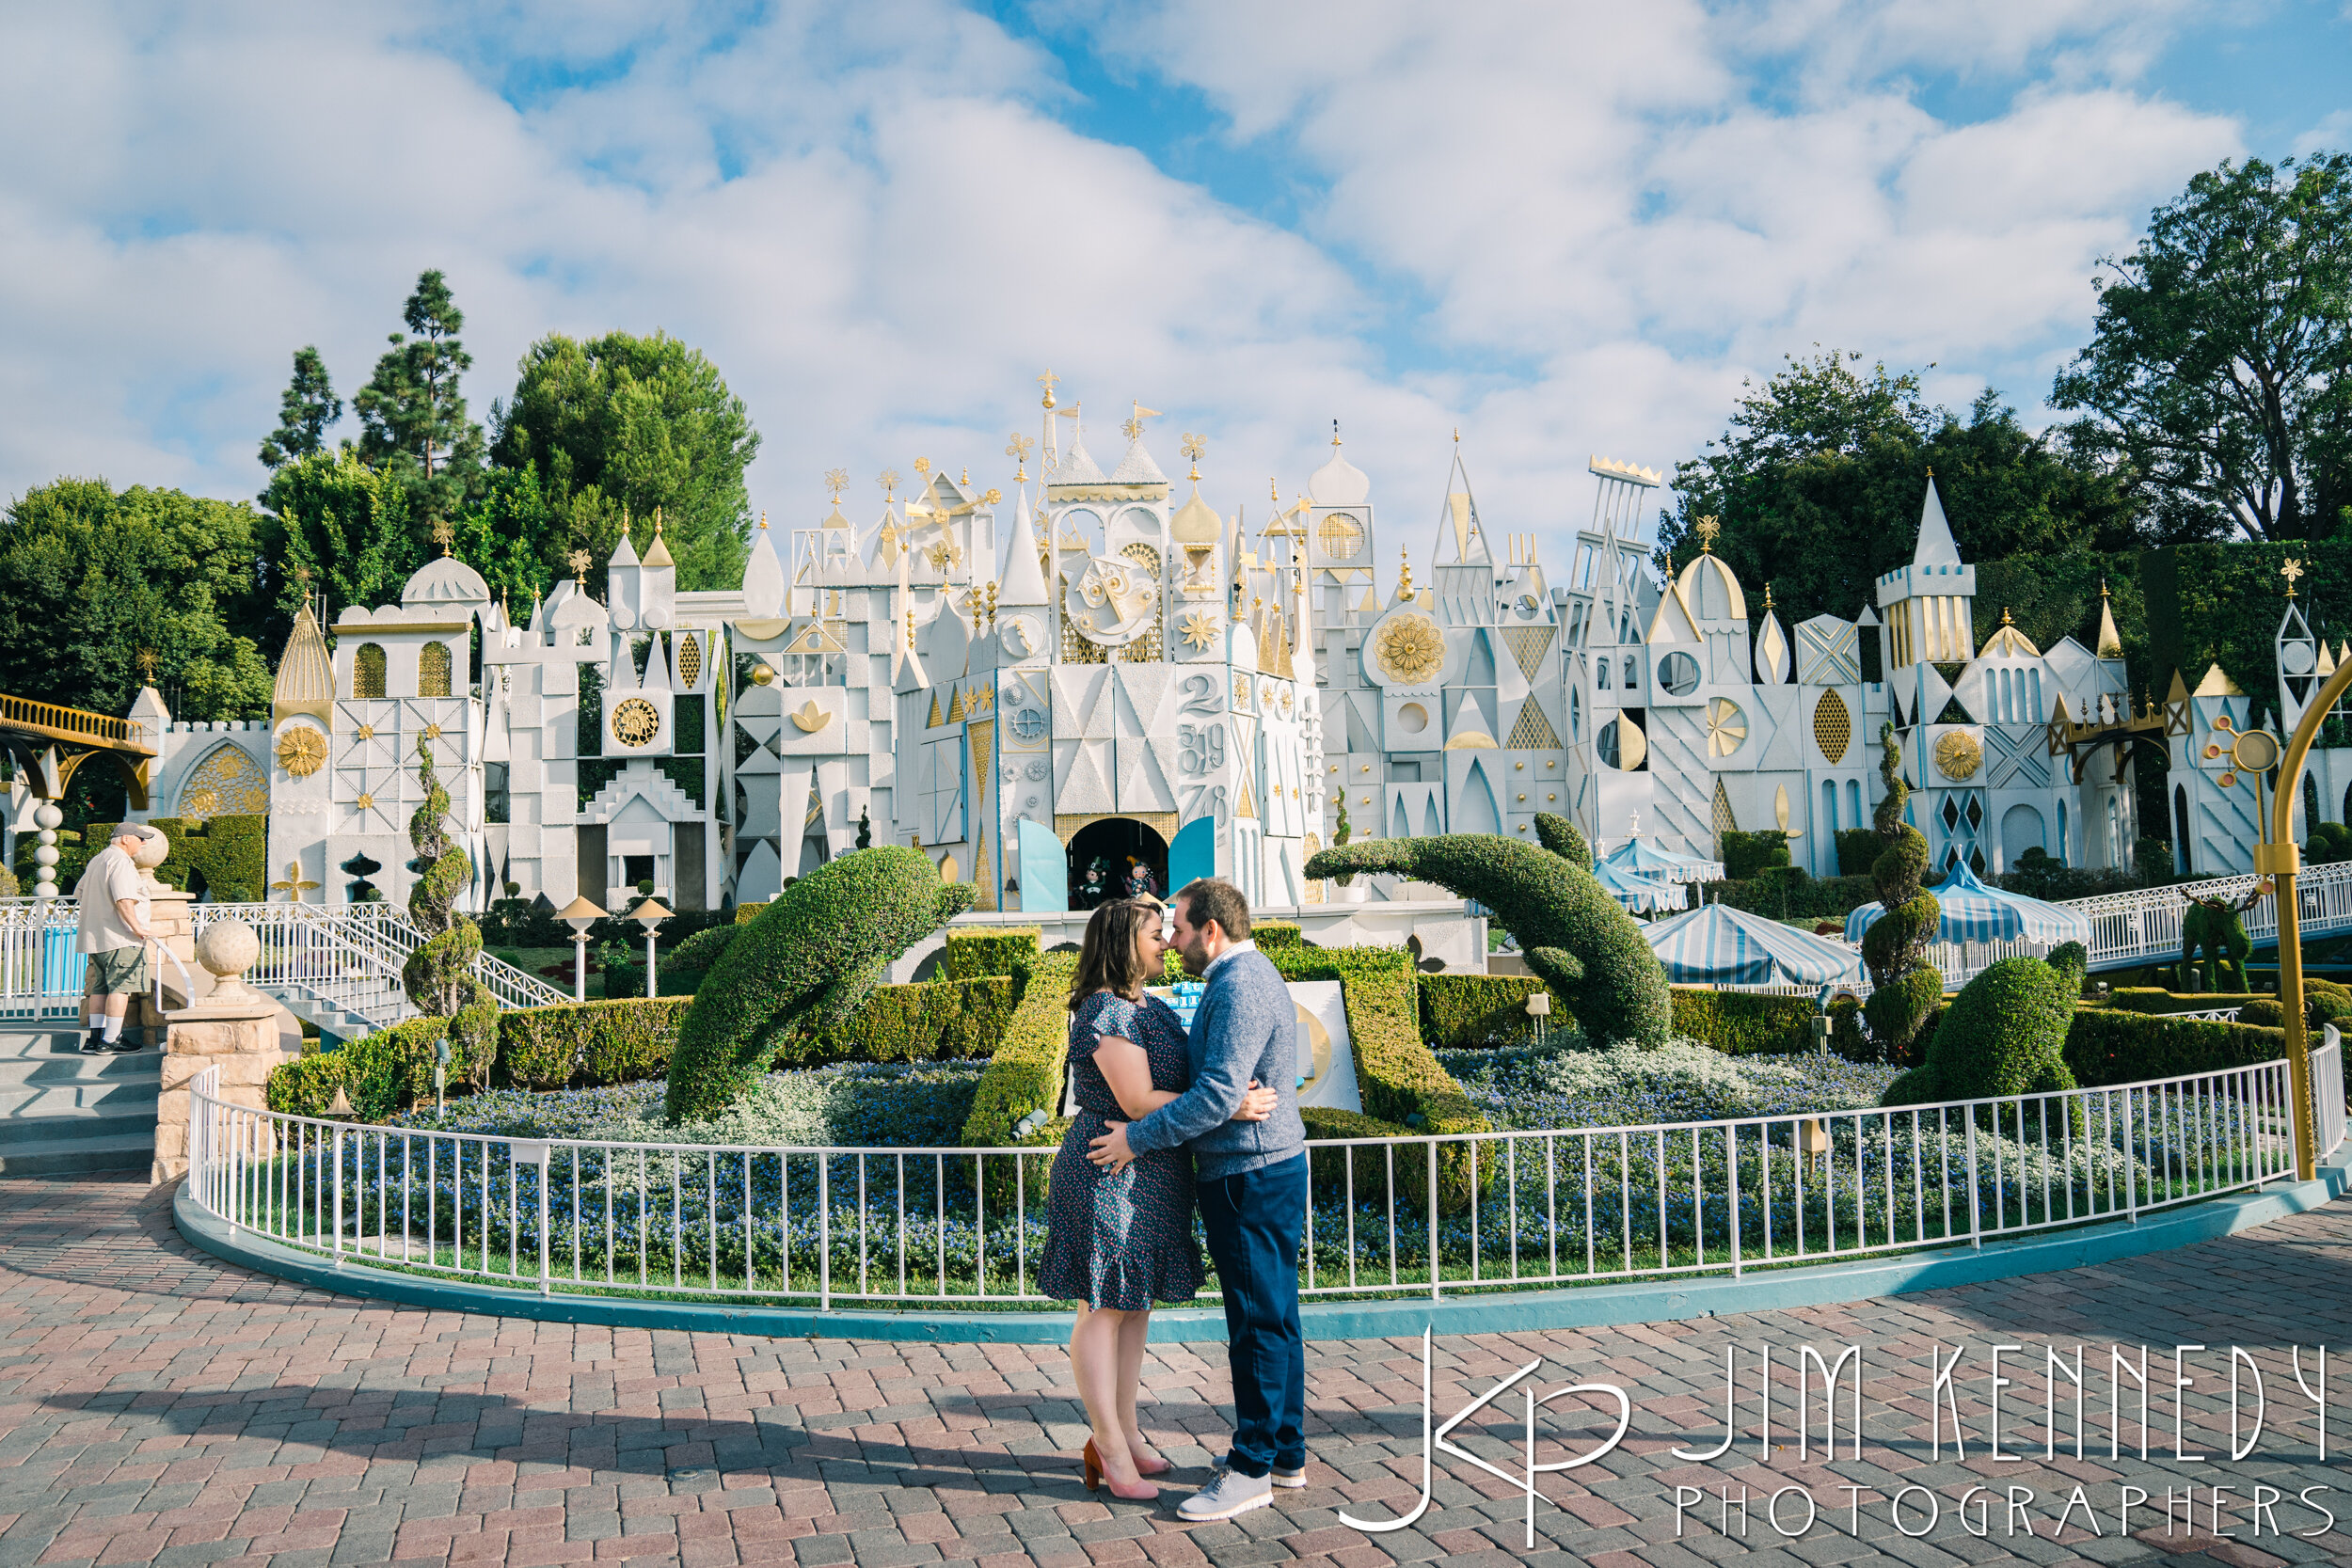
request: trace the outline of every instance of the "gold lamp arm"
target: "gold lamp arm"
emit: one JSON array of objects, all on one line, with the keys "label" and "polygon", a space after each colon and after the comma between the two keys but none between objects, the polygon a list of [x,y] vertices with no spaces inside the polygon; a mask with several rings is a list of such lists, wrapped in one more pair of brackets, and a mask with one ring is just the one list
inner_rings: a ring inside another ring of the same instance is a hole
[{"label": "gold lamp arm", "polygon": [[2299,933],[2299,901],[2296,886],[2300,848],[2281,830],[2293,817],[2283,803],[2296,799],[2307,756],[2331,709],[2352,685],[2352,661],[2333,673],[2313,696],[2280,758],[2278,785],[2272,793],[2264,843],[2257,847],[2255,870],[2274,879],[2280,962],[2280,995],[2295,1104],[2293,1117],[2298,1180],[2309,1180],[2315,1175],[2316,1154],[2308,1031],[2305,1019]]}]

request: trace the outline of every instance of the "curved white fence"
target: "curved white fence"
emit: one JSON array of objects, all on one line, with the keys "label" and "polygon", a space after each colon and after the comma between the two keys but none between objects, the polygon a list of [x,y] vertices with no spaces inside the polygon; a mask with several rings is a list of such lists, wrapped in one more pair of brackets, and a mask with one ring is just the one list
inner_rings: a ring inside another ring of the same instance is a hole
[{"label": "curved white fence", "polygon": [[[1301,1290],[1321,1298],[1449,1294],[1744,1270],[1953,1245],[2147,1212],[2294,1177],[2290,1069],[2280,1061],[2124,1085],[1923,1106],[1604,1129],[1315,1143]],[[358,1126],[250,1109],[219,1099],[215,1069],[194,1080],[187,1198],[232,1227],[329,1259],[338,1269],[393,1270],[524,1291],[803,1301],[818,1305],[1035,1306],[1052,1149],[777,1148],[522,1139],[394,1126]],[[2342,1049],[2332,1031],[2313,1058],[2315,1130],[2323,1155],[2344,1139]]]}]

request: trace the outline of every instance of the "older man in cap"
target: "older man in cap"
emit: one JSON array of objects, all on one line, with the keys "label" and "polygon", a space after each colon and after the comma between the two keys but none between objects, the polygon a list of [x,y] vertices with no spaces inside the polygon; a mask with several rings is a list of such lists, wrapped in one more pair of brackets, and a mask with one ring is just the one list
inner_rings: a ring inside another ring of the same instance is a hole
[{"label": "older man in cap", "polygon": [[96,1054],[135,1053],[141,1045],[124,1037],[123,1028],[130,997],[146,990],[150,982],[149,947],[157,935],[148,923],[144,883],[135,857],[143,846],[163,836],[158,830],[130,821],[117,826],[107,847],[90,859],[75,890],[80,908],[77,950],[87,958],[82,1053]]}]

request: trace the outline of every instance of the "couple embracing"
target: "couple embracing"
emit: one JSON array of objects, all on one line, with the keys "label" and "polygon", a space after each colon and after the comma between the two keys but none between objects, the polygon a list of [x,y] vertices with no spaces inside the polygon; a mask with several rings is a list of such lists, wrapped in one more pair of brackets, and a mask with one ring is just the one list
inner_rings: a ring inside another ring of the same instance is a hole
[{"label": "couple embracing", "polygon": [[[1309,1195],[1305,1132],[1296,1103],[1295,1008],[1275,966],[1251,942],[1248,901],[1230,883],[1202,879],[1177,892],[1170,911],[1145,897],[1104,905],[1089,922],[1072,994],[1069,1053],[1073,1090],[1081,1108],[1053,1165],[1041,1290],[1080,1304],[1071,1346],[1073,1373],[1092,1429],[1083,1460],[1087,1483],[1136,1501],[1158,1496],[1149,1479],[1172,1467],[1143,1440],[1135,1407],[1152,1303],[1189,1303],[1205,1279],[1192,1224],[1196,1208],[1223,1291],[1235,1412],[1233,1443],[1211,1481],[1177,1509],[1186,1521],[1222,1520],[1270,1503],[1272,1486],[1304,1487],[1304,1361],[1296,1264]],[[1189,1035],[1166,1003],[1146,994],[1171,946],[1206,988]]]}]

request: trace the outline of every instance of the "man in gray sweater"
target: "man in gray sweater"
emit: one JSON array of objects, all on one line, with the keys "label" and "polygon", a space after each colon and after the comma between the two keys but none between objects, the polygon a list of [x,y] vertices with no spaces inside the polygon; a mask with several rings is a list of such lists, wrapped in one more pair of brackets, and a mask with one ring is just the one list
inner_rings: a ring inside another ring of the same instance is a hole
[{"label": "man in gray sweater", "polygon": [[[1139,1153],[1188,1145],[1193,1155],[1203,1229],[1224,1294],[1235,1412],[1234,1436],[1227,1457],[1209,1484],[1179,1506],[1180,1516],[1196,1521],[1225,1519],[1270,1503],[1272,1486],[1304,1486],[1304,1339],[1299,1318],[1297,1265],[1310,1187],[1304,1126],[1297,1108],[1296,1011],[1283,980],[1251,940],[1248,900],[1230,883],[1204,878],[1175,894],[1173,941],[1187,971],[1205,979],[1206,989],[1190,1032],[1191,1086],[1183,1096],[1131,1125],[1113,1122],[1090,1147],[1094,1163],[1119,1169]],[[1279,1102],[1263,1122],[1231,1120],[1253,1081],[1275,1086]]]}]

